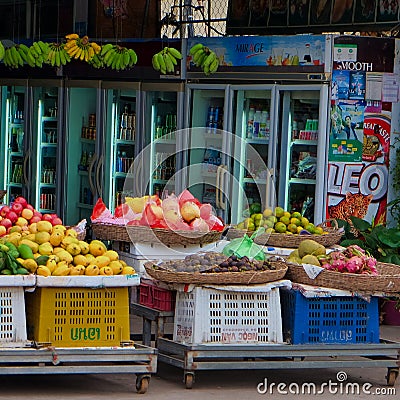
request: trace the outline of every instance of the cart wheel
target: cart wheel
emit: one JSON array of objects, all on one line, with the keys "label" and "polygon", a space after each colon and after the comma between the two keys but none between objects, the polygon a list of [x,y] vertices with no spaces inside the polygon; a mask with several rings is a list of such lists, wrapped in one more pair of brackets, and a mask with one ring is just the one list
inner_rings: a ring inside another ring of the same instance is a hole
[{"label": "cart wheel", "polygon": [[388,373],[386,377],[387,379],[387,385],[390,386],[394,386],[396,379],[399,373],[399,370],[397,369],[388,369]]},{"label": "cart wheel", "polygon": [[146,393],[147,389],[148,389],[150,377],[138,377],[136,383],[136,389],[138,394],[142,394]]},{"label": "cart wheel", "polygon": [[185,385],[186,389],[192,389],[194,381],[194,374],[190,373],[186,373],[188,374],[185,374]]}]

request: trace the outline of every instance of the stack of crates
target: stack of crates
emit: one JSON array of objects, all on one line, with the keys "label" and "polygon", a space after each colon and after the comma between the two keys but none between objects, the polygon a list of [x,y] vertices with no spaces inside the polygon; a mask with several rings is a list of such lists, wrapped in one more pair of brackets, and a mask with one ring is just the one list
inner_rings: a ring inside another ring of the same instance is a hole
[{"label": "stack of crates", "polygon": [[176,292],[171,290],[160,287],[154,284],[141,282],[139,288],[139,303],[145,306],[156,309],[160,311],[173,311],[175,307],[175,300]]},{"label": "stack of crates", "polygon": [[281,298],[284,341],[293,344],[309,344],[354,343],[358,344],[365,343],[379,343],[379,320],[378,297],[371,297],[369,301],[353,296],[306,297],[298,290],[281,288]]}]

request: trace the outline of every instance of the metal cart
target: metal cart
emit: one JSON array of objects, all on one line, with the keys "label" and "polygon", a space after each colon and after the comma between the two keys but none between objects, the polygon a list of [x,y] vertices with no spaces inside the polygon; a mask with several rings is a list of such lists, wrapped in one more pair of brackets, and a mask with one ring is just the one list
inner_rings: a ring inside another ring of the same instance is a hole
[{"label": "metal cart", "polygon": [[147,391],[151,375],[156,373],[157,367],[157,349],[137,344],[133,346],[119,347],[95,347],[59,348],[55,347],[29,348],[0,348],[0,374],[105,374],[128,373],[136,374],[136,391],[141,394]]},{"label": "metal cart", "polygon": [[388,386],[393,386],[399,373],[400,361],[400,343],[381,340],[378,344],[334,344],[312,345],[268,344],[255,345],[207,344],[187,345],[160,337],[157,339],[158,361],[183,369],[184,373],[184,382],[187,389],[191,389],[194,383],[195,371],[208,370],[274,369],[337,368],[364,368],[369,367],[374,368],[385,366],[388,370],[386,378]]}]

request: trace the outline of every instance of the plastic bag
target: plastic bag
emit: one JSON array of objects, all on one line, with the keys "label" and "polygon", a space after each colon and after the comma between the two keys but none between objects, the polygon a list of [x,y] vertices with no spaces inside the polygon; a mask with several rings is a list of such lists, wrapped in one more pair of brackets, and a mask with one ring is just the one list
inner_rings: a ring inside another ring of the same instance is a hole
[{"label": "plastic bag", "polygon": [[263,250],[263,247],[255,243],[254,243],[253,239],[265,231],[264,227],[260,229],[253,233],[251,237],[244,235],[244,237],[231,240],[223,249],[223,254],[227,256],[235,255],[240,258],[246,256],[250,259],[253,259],[263,261],[265,260],[265,254]]}]

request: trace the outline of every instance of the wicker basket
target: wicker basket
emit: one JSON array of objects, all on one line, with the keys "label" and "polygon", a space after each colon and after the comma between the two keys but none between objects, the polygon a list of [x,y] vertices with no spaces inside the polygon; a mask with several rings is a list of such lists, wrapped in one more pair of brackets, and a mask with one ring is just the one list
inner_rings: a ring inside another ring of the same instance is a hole
[{"label": "wicker basket", "polygon": [[202,273],[198,272],[194,273],[188,272],[176,272],[160,269],[154,264],[149,262],[145,264],[146,272],[152,277],[158,280],[170,283],[195,284],[218,284],[222,285],[233,284],[260,284],[279,280],[285,277],[288,268],[285,262],[281,261],[274,261],[270,263],[275,266],[275,270],[259,271],[232,272],[210,273]]},{"label": "wicker basket", "polygon": [[310,278],[305,271],[302,265],[287,263],[288,267],[287,278],[293,282],[317,286],[348,290],[355,292],[365,292],[369,293],[378,292],[391,293],[400,292],[400,266],[395,264],[383,263],[378,262],[377,267],[379,275],[371,275],[347,273],[325,270],[319,273],[315,279]]},{"label": "wicker basket", "polygon": [[125,226],[109,224],[93,224],[92,227],[93,233],[98,239],[138,243],[153,243],[160,242],[167,246],[173,247],[179,245],[201,245],[215,242],[221,238],[221,232],[217,231],[211,231],[206,233],[193,231],[174,231],[167,229],[156,228],[154,229],[144,226]]},{"label": "wicker basket", "polygon": [[[286,248],[297,248],[302,241],[307,239],[311,239],[327,247],[331,246],[340,242],[341,238],[344,233],[343,231],[339,230],[337,222],[335,219],[329,219],[318,225],[321,226],[328,233],[319,235],[315,234],[308,235],[308,234],[267,233],[258,235],[254,238],[254,242],[261,245],[267,245]],[[235,238],[242,237],[246,234],[250,235],[255,232],[249,232],[245,230],[241,230],[234,228],[228,229],[227,238],[231,240]],[[330,222],[333,226],[327,226]]]}]

